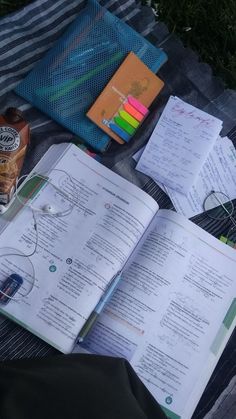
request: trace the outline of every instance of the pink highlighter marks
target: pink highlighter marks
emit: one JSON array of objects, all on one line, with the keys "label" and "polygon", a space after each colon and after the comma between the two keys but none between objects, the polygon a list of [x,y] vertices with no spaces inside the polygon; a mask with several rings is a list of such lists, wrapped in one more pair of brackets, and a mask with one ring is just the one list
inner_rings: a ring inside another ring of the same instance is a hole
[{"label": "pink highlighter marks", "polygon": [[128,103],[139,112],[144,116],[146,116],[148,112],[149,112],[147,108],[136,99],[134,97],[130,96],[128,96]]}]

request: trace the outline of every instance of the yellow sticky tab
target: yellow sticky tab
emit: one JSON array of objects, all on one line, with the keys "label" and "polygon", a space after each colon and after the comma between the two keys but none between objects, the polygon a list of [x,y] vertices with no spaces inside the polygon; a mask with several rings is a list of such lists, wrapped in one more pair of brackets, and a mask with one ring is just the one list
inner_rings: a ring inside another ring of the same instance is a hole
[{"label": "yellow sticky tab", "polygon": [[124,110],[120,110],[119,113],[120,117],[129,123],[132,127],[137,128],[141,124],[131,116],[125,111]]}]

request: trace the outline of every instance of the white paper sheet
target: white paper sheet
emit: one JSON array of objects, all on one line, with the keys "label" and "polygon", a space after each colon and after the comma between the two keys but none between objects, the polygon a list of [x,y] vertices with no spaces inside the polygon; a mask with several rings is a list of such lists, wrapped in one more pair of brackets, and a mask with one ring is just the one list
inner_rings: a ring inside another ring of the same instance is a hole
[{"label": "white paper sheet", "polygon": [[176,97],[171,96],[157,124],[145,149],[136,167],[136,169],[150,176],[156,181],[161,183],[183,194],[187,194],[194,183],[198,175],[201,168],[220,133],[222,126],[222,121],[188,104]]},{"label": "white paper sheet", "polygon": [[[212,190],[219,191],[227,195],[231,200],[236,199],[236,150],[231,140],[227,137],[223,138],[219,136],[205,163],[200,171],[195,184],[191,188],[189,194],[186,196],[171,189],[166,187],[162,184],[158,184],[169,196],[177,212],[182,214],[188,218],[190,218],[204,211],[203,203]],[[138,162],[145,148],[145,146],[133,155],[134,160]]]},{"label": "white paper sheet", "polygon": [[236,322],[235,318],[227,316],[236,292],[235,276],[236,262],[236,251],[225,245],[180,215],[168,210],[159,210],[149,229],[149,233],[145,240],[141,242],[132,258],[114,295],[85,341],[85,348],[93,353],[123,357],[129,360],[136,372],[159,403],[170,411],[170,417],[180,417],[184,419],[190,419],[198,401]]},{"label": "white paper sheet", "polygon": [[165,188],[166,193],[169,195],[177,212],[182,214],[189,218],[194,216],[204,211],[203,203],[206,198],[211,192],[213,190],[222,192],[227,195],[228,195],[229,199],[236,199],[236,150],[231,140],[226,137],[223,138],[219,137],[214,147],[210,153],[200,172],[196,182],[191,188],[187,197],[169,188]]}]

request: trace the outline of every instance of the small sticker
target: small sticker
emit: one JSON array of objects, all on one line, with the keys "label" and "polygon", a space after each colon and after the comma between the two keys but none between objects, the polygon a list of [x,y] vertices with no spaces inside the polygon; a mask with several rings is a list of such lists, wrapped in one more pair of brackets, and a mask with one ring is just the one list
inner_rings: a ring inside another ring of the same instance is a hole
[{"label": "small sticker", "polygon": [[109,127],[109,122],[111,122],[106,119],[103,119],[102,122],[103,124]]},{"label": "small sticker", "polygon": [[8,195],[6,194],[0,194],[0,202],[3,204],[7,204],[9,202]]},{"label": "small sticker", "polygon": [[168,398],[167,396],[165,400],[166,404],[168,404],[168,405],[172,403],[172,397],[168,396]]},{"label": "small sticker", "polygon": [[9,152],[10,152],[14,151],[18,149],[20,144],[20,136],[18,132],[14,129],[10,127],[6,127],[2,126],[1,128],[0,126],[0,151]]}]

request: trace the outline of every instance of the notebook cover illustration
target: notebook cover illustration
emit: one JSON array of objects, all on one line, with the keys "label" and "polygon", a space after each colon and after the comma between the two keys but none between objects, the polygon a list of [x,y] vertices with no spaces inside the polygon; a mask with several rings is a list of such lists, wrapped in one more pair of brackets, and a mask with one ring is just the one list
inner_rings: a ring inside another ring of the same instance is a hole
[{"label": "notebook cover illustration", "polygon": [[109,128],[109,124],[113,119],[119,110],[126,101],[129,95],[135,98],[145,106],[148,108],[159,93],[164,85],[163,81],[158,77],[132,52],[130,52],[108,83],[87,113],[87,117],[91,120],[111,137],[120,143],[124,143],[124,141]]}]

